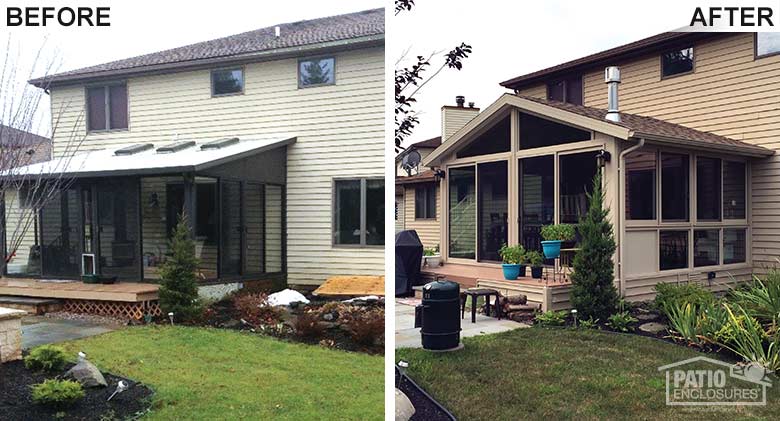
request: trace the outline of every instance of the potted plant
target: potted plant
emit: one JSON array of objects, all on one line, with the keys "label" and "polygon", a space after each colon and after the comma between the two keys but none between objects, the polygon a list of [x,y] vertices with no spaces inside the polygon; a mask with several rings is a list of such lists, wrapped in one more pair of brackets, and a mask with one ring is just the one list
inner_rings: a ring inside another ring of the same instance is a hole
[{"label": "potted plant", "polygon": [[542,279],[543,257],[541,253],[537,251],[529,251],[526,255],[527,260],[531,266],[531,270],[532,278],[537,279]]},{"label": "potted plant", "polygon": [[499,251],[503,261],[502,268],[504,276],[506,280],[516,280],[521,274],[525,276],[525,266],[521,264],[524,258],[525,250],[522,245],[509,246],[504,244]]},{"label": "potted plant", "polygon": [[558,258],[560,254],[561,244],[564,241],[570,241],[575,239],[575,229],[573,225],[569,224],[555,224],[553,225],[543,226],[541,230],[541,236],[545,240],[541,242],[545,257],[551,259]]},{"label": "potted plant", "polygon": [[424,261],[424,265],[428,267],[439,267],[441,262],[441,257],[439,251],[439,246],[437,245],[434,247],[428,248],[424,248],[423,251]]}]

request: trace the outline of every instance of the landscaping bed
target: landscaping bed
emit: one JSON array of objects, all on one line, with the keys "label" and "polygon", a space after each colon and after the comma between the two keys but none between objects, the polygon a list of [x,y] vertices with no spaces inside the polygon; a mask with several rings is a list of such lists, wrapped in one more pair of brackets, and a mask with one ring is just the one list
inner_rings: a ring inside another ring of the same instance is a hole
[{"label": "landscaping bed", "polygon": [[452,421],[453,418],[433,401],[433,398],[428,395],[423,391],[409,378],[405,376],[402,377],[396,369],[395,378],[398,389],[405,394],[416,410],[409,421]]},{"label": "landscaping bed", "polygon": [[[32,402],[31,387],[55,376],[42,372],[37,372],[27,369],[22,361],[14,361],[0,365],[0,418],[7,420],[46,420],[50,419],[69,420],[101,420],[128,419],[145,413],[150,408],[153,391],[143,384],[121,377],[103,373],[109,387],[84,388],[85,396],[72,406],[62,409],[55,409]],[[110,402],[106,400],[115,390],[117,384],[121,379],[130,384],[127,390],[115,396]]]}]

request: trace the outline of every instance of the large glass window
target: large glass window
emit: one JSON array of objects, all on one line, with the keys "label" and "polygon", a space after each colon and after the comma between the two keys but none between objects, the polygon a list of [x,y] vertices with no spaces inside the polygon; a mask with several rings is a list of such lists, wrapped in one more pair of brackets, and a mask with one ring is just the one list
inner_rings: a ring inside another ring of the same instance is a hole
[{"label": "large glass window", "polygon": [[723,230],[723,248],[724,264],[742,263],[746,261],[747,250],[746,241],[746,228],[728,228]]},{"label": "large glass window", "polygon": [[508,115],[491,128],[484,133],[480,135],[467,146],[455,154],[458,158],[492,154],[494,153],[509,152],[511,147],[510,130],[510,118]]},{"label": "large glass window", "polygon": [[595,152],[587,152],[578,154],[564,155],[559,156],[560,180],[560,199],[559,205],[560,213],[560,222],[563,223],[575,224],[579,222],[580,217],[586,214],[588,207],[588,203],[587,194],[592,191],[593,180],[597,170],[597,162],[595,156]]},{"label": "large glass window", "polygon": [[625,207],[626,219],[631,220],[656,220],[656,173],[657,161],[655,152],[634,151],[628,154],[625,158],[626,183],[625,188],[626,202]]},{"label": "large glass window", "polygon": [[554,156],[549,155],[529,158],[520,159],[520,219],[520,242],[527,250],[541,250],[541,227],[554,223]]},{"label": "large glass window", "polygon": [[341,245],[384,245],[384,180],[378,179],[352,179],[350,180],[336,180],[334,184],[334,219],[333,224],[334,234],[334,244]]},{"label": "large glass window", "polygon": [[716,229],[710,229],[708,230],[694,230],[694,267],[719,265],[719,257],[720,243],[719,236],[720,230]]},{"label": "large glass window", "polygon": [[416,187],[415,190],[415,219],[436,219],[436,186],[432,184]]},{"label": "large glass window", "polygon": [[756,35],[756,44],[755,53],[757,57],[780,54],[780,32],[758,32]]},{"label": "large glass window", "polygon": [[325,57],[327,58],[309,59],[299,61],[298,71],[299,79],[299,88],[327,85],[335,84],[335,59],[332,57]]},{"label": "large glass window", "polygon": [[694,68],[694,51],[693,47],[689,47],[681,49],[667,52],[661,55],[661,68],[662,76],[666,77],[685,73],[692,72]]},{"label": "large glass window", "polygon": [[482,261],[501,261],[499,250],[503,244],[507,243],[508,197],[508,165],[505,161],[478,164],[478,179],[479,235],[478,241],[479,245],[479,254],[478,259]]},{"label": "large glass window", "polygon": [[242,93],[244,89],[244,72],[242,68],[236,68],[234,69],[225,69],[215,70],[211,72],[212,95],[215,96],[237,94]]},{"label": "large glass window", "polygon": [[659,246],[659,261],[660,270],[682,269],[688,267],[688,230],[670,230],[668,231],[660,231]]},{"label": "large glass window", "polygon": [[696,162],[696,199],[697,219],[701,221],[720,221],[721,195],[721,159],[698,156]]},{"label": "large glass window", "polygon": [[742,162],[724,161],[723,168],[723,219],[746,219],[746,164]]},{"label": "large glass window", "polygon": [[476,235],[476,207],[475,166],[450,169],[448,174],[449,186],[449,256],[454,258],[475,259]]},{"label": "large glass window", "polygon": [[591,132],[562,124],[528,114],[522,113],[520,117],[520,149],[529,149],[589,140],[591,139]]},{"label": "large glass window", "polygon": [[661,157],[662,197],[661,201],[662,213],[662,219],[665,221],[689,221],[689,159],[688,155],[675,154],[669,153],[662,153]]},{"label": "large glass window", "polygon": [[113,85],[88,87],[86,91],[87,99],[87,123],[89,131],[113,130],[128,129],[128,112],[127,85],[123,84],[116,84]]}]

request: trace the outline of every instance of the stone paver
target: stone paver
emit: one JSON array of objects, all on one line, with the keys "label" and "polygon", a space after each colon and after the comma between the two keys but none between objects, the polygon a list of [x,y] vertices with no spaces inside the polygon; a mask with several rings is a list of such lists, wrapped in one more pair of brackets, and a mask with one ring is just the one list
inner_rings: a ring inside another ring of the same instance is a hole
[{"label": "stone paver", "polygon": [[[414,305],[410,305],[408,298],[402,302],[396,301],[395,316],[395,330],[396,348],[422,348],[420,332],[420,328],[414,328]],[[502,332],[512,330],[519,328],[529,327],[528,325],[504,319],[500,320],[477,313],[476,323],[471,323],[470,313],[467,308],[466,315],[461,321],[461,338]]]},{"label": "stone paver", "polygon": [[29,316],[22,319],[22,348],[25,350],[39,345],[62,342],[96,335],[116,330],[115,326],[102,325],[80,320],[71,320],[47,318],[38,316]]}]

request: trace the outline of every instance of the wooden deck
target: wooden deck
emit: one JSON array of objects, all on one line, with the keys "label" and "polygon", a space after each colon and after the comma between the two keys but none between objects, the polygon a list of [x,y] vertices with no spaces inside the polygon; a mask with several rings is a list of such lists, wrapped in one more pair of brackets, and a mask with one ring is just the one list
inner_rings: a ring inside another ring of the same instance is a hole
[{"label": "wooden deck", "polygon": [[0,295],[6,295],[41,298],[51,298],[69,300],[80,300],[103,301],[137,303],[157,300],[159,285],[144,283],[119,283],[107,285],[101,284],[86,284],[80,281],[66,282],[48,282],[43,280],[10,278],[2,278],[0,282]]},{"label": "wooden deck", "polygon": [[378,296],[385,296],[385,276],[335,276],[329,278],[319,287],[313,293],[314,295],[325,296],[343,297],[377,295]]}]

